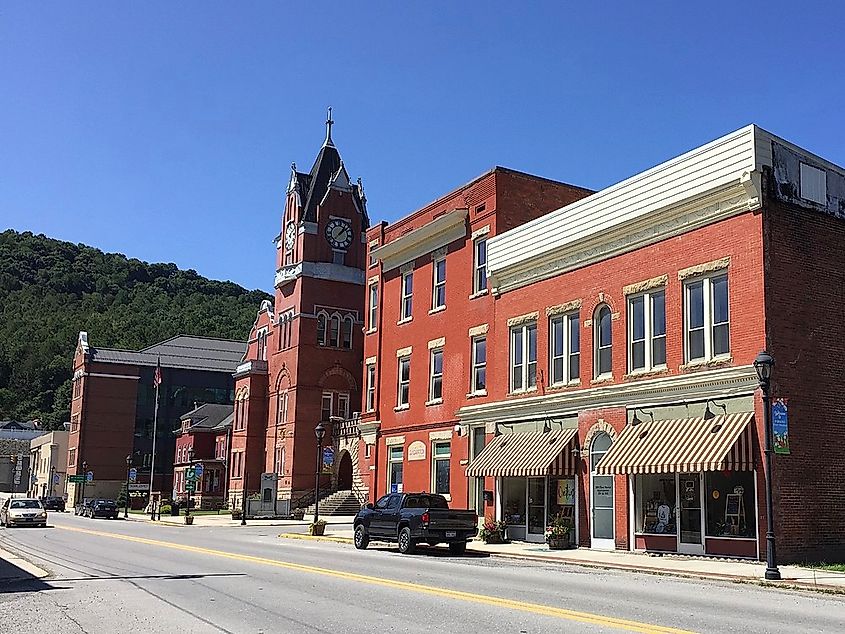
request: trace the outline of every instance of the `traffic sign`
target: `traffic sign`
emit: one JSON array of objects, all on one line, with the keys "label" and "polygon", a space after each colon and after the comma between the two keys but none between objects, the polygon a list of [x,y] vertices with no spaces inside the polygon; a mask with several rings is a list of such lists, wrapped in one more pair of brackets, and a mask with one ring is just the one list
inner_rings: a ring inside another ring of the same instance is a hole
[{"label": "traffic sign", "polygon": [[85,480],[85,476],[81,474],[77,475],[69,475],[67,479],[68,479],[68,482],[73,483],[83,483]]},{"label": "traffic sign", "polygon": [[129,481],[134,483],[137,479],[137,469],[132,467],[129,471]]},{"label": "traffic sign", "polygon": [[195,491],[195,483],[191,481],[187,481],[185,487],[186,485],[186,491],[189,493],[194,493]]},{"label": "traffic sign", "polygon": [[185,472],[186,474],[186,479],[188,482],[192,482],[196,480],[197,476],[194,469],[192,468],[187,468]]},{"label": "traffic sign", "polygon": [[86,482],[90,482],[89,483],[93,481],[94,477],[93,471],[89,471],[85,474],[85,478]]},{"label": "traffic sign", "polygon": [[198,478],[202,477],[204,470],[203,466],[202,464],[198,464],[194,467],[194,471],[196,478]]}]

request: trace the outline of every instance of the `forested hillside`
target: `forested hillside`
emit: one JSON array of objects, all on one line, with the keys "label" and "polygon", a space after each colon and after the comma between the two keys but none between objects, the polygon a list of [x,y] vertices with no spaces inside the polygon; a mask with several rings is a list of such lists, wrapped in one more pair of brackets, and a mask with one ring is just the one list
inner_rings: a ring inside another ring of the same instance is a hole
[{"label": "forested hillside", "polygon": [[247,291],[234,283],[209,280],[190,270],[180,270],[173,264],[152,264],[82,245],[51,239],[45,236],[8,230],[0,234],[0,420],[39,418],[53,428],[68,420],[73,356],[79,330],[87,330],[93,346],[139,349],[181,333],[245,340],[262,300],[272,298],[262,291]]}]

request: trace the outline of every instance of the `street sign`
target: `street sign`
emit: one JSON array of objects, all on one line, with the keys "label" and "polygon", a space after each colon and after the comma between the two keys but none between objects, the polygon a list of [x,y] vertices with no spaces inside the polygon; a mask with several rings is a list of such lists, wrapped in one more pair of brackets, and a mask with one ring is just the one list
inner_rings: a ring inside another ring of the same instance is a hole
[{"label": "street sign", "polygon": [[85,476],[81,474],[77,475],[69,475],[67,479],[69,483],[81,483],[85,482]]},{"label": "street sign", "polygon": [[85,481],[89,483],[93,481],[94,477],[93,471],[88,471],[85,475]]},{"label": "street sign", "polygon": [[186,479],[188,482],[192,482],[196,480],[197,476],[194,469],[193,468],[189,468],[185,470],[186,475]]},{"label": "street sign", "polygon": [[195,491],[195,483],[191,481],[187,482],[186,483],[186,491],[189,493],[194,493]]},{"label": "street sign", "polygon": [[137,469],[132,467],[129,471],[129,481],[134,483],[137,479]]},{"label": "street sign", "polygon": [[135,483],[129,482],[129,491],[147,491],[149,488],[149,484],[145,483]]},{"label": "street sign", "polygon": [[204,470],[203,466],[202,464],[198,464],[194,467],[194,471],[196,478],[198,478],[202,477]]}]

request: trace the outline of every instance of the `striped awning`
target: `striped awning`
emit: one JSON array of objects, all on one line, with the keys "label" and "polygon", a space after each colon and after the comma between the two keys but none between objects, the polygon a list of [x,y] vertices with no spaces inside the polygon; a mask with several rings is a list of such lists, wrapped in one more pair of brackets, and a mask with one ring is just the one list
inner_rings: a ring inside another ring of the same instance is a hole
[{"label": "striped awning", "polygon": [[571,444],[577,433],[576,427],[556,431],[541,433],[516,433],[497,436],[486,446],[467,468],[466,475],[473,477],[492,476],[519,477],[555,475],[575,475],[575,459]]},{"label": "striped awning", "polygon": [[603,475],[709,471],[728,470],[750,470],[754,468],[753,447],[753,412],[718,416],[707,420],[700,418],[648,421],[626,427],[597,466],[596,472]]}]

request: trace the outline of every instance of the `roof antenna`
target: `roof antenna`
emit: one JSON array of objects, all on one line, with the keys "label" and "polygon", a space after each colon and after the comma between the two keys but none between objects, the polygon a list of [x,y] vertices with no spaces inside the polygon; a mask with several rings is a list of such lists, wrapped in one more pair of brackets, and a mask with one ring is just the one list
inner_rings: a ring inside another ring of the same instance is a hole
[{"label": "roof antenna", "polygon": [[332,115],[332,108],[330,105],[327,112],[326,129],[326,139],[324,143],[325,146],[333,146],[333,142],[331,136],[331,129],[333,124]]}]

